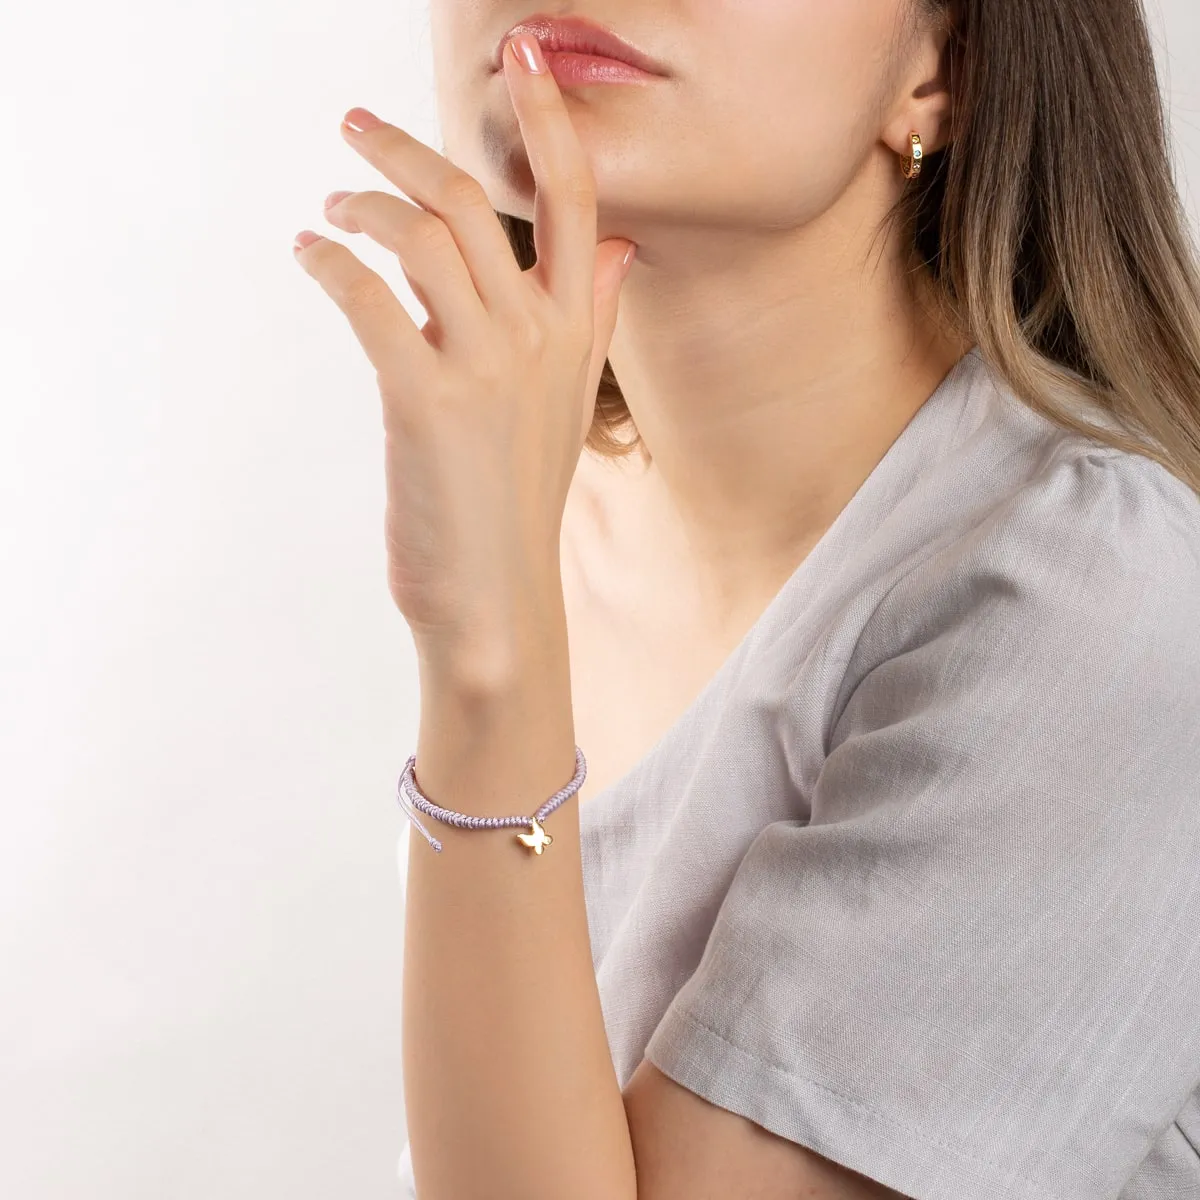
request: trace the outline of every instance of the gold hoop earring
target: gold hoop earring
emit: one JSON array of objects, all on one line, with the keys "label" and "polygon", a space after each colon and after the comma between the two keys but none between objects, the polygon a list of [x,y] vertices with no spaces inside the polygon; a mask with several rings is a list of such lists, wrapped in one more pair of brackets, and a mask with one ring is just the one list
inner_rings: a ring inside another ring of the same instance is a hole
[{"label": "gold hoop earring", "polygon": [[916,178],[920,173],[923,154],[922,142],[918,133],[914,132],[910,134],[912,146],[910,155],[901,156],[900,161],[901,169],[906,178],[911,179]]}]

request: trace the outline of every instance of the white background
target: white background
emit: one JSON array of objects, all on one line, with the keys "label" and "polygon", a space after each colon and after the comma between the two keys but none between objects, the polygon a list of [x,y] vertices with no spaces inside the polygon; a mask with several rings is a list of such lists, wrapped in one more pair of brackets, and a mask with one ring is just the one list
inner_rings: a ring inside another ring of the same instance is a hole
[{"label": "white background", "polygon": [[[0,256],[0,1195],[22,1200],[378,1200],[396,1195],[395,1164],[405,1140],[399,1027],[403,915],[397,844],[407,825],[393,787],[416,738],[418,693],[410,632],[386,593],[381,422],[374,374],[341,312],[291,256],[292,235],[305,227],[339,238],[390,281],[414,317],[425,319],[393,258],[365,237],[344,236],[320,215],[329,190],[390,187],[339,136],[341,114],[360,103],[438,147],[426,0],[355,4],[211,0],[200,6],[114,0],[109,3],[8,7],[0,25],[3,245]],[[1194,226],[1200,177],[1200,9],[1193,0],[1149,0],[1176,135],[1179,182]]]}]

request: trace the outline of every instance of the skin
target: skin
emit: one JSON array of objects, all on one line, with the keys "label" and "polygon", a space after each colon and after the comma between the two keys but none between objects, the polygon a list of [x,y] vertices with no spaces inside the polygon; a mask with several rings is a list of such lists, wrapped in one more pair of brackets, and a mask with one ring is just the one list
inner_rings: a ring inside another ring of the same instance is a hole
[{"label": "skin", "polygon": [[[460,0],[436,0],[432,8],[446,159],[389,126],[348,140],[425,210],[379,192],[355,193],[326,211],[330,222],[395,248],[432,318],[419,332],[376,277],[335,241],[310,242],[297,257],[345,311],[379,374],[387,441],[389,551],[394,597],[417,637],[423,704],[416,759],[426,793],[453,810],[502,816],[563,784],[574,741],[554,525],[577,472],[586,401],[604,341],[655,459],[650,471],[607,470],[593,497],[609,516],[626,571],[689,554],[715,608],[750,593],[827,527],[959,354],[923,323],[892,246],[867,254],[875,224],[899,186],[895,157],[914,128],[934,151],[946,116],[940,35],[904,32],[897,0],[850,0],[831,16],[812,4],[740,3],[728,15],[678,1],[647,32],[622,22],[617,29],[672,65],[671,78],[633,87],[557,88],[486,68],[499,34],[528,12]],[[471,1195],[666,1200],[711,1196],[855,1198],[897,1194],[688,1091],[643,1061],[622,1093],[616,1088],[590,959],[579,856],[578,805],[553,813],[559,847],[537,868],[475,831],[443,826],[444,859],[410,838],[405,945],[404,1073],[421,1200]],[[462,641],[482,613],[535,613],[520,630],[522,672],[465,687],[453,661],[474,661],[479,644]],[[480,199],[536,222],[540,267],[521,277]],[[611,253],[625,238],[640,248],[617,316]],[[807,113],[804,127],[768,113]],[[704,129],[704,148],[680,135]]]},{"label": "skin", "polygon": [[[641,0],[618,9],[571,6],[558,10],[596,18],[667,66],[671,76],[645,84],[565,88],[568,107],[596,179],[598,238],[625,237],[637,244],[608,354],[653,464],[580,462],[574,492],[604,510],[605,559],[596,572],[634,579],[643,611],[685,607],[723,643],[746,613],[761,607],[825,530],[967,346],[947,339],[925,316],[903,273],[898,239],[875,235],[877,224],[906,184],[897,163],[916,130],[928,155],[945,145],[949,112],[942,32],[913,26],[902,0],[849,0],[832,6],[812,0]],[[537,9],[493,0],[431,0],[432,40],[444,154],[480,181],[495,209],[533,219],[533,189],[523,145],[501,77],[489,74],[489,58],[501,33]]]},{"label": "skin", "polygon": [[[909,23],[902,0],[726,0],[642,0],[619,8],[563,7],[601,21],[667,66],[671,76],[644,84],[563,88],[567,105],[596,180],[597,238],[628,237],[639,251],[625,283],[608,355],[653,463],[580,461],[572,497],[603,516],[587,523],[595,572],[636,580],[637,607],[661,613],[685,606],[719,643],[730,639],[730,626],[762,607],[830,524],[968,345],[949,338],[930,322],[905,276],[899,238],[875,234],[879,222],[906,184],[897,164],[916,130],[928,155],[945,145],[950,111],[943,32]],[[901,1195],[695,1095],[643,1060],[624,1092],[641,1199],[670,1200],[708,1196],[863,1198]],[[533,220],[535,189],[504,81],[488,69],[498,36],[536,9],[492,0],[430,0],[442,152],[481,183],[495,209]]]}]

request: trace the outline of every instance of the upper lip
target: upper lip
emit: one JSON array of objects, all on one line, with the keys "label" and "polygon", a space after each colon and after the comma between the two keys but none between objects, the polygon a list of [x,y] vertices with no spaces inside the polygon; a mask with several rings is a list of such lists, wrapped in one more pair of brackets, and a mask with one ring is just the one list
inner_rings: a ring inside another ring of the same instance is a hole
[{"label": "upper lip", "polygon": [[493,56],[492,65],[495,70],[502,69],[502,55],[506,43],[517,33],[529,33],[537,39],[543,50],[594,54],[627,63],[653,74],[664,75],[669,74],[664,66],[618,36],[608,29],[583,17],[553,17],[537,14],[520,22],[502,35]]}]

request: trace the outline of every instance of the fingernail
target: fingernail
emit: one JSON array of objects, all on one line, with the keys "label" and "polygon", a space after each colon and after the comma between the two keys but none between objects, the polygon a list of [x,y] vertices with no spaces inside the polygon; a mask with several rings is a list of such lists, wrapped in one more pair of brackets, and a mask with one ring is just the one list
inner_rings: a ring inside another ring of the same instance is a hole
[{"label": "fingernail", "polygon": [[637,253],[637,244],[631,244],[627,250],[623,258],[623,265],[627,270]]},{"label": "fingernail", "polygon": [[294,250],[301,250],[321,239],[320,235],[314,233],[306,230],[296,235],[293,246]]},{"label": "fingernail", "polygon": [[343,123],[355,132],[364,132],[381,127],[384,123],[370,111],[360,107],[355,107],[348,111],[343,118]]},{"label": "fingernail", "polygon": [[325,209],[329,209],[346,197],[354,193],[347,191],[336,191],[329,194],[324,203]]},{"label": "fingernail", "polygon": [[546,73],[547,67],[539,43],[536,38],[529,34],[523,33],[514,36],[510,42],[515,56],[519,64],[525,68],[529,73],[537,74]]}]

